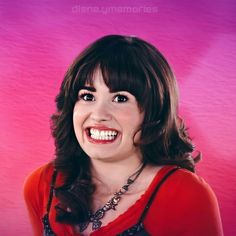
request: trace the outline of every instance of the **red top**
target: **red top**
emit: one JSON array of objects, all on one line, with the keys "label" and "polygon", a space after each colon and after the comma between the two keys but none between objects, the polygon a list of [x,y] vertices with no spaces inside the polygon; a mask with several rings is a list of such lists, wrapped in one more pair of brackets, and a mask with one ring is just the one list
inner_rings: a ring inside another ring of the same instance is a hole
[{"label": "red top", "polygon": [[[155,236],[222,236],[223,232],[217,200],[210,186],[200,177],[185,169],[179,169],[166,180],[157,193],[153,202],[144,220],[144,225],[145,229],[150,235]],[[34,171],[26,180],[24,187],[24,196],[35,235],[39,236],[43,236],[43,225],[41,220],[46,213],[46,208],[49,196],[50,185],[53,171],[53,164],[47,164]],[[111,236],[120,233],[136,224],[155,187],[164,176],[174,166],[165,166],[158,172],[143,195],[125,212],[107,225],[92,233],[89,235],[96,236]],[[64,236],[81,235],[74,233],[73,228],[69,225],[58,223],[55,220],[55,211],[54,206],[59,202],[54,196],[52,202],[49,217],[50,225],[55,234],[59,236]],[[56,181],[56,186],[63,184],[63,177],[59,174]]]}]

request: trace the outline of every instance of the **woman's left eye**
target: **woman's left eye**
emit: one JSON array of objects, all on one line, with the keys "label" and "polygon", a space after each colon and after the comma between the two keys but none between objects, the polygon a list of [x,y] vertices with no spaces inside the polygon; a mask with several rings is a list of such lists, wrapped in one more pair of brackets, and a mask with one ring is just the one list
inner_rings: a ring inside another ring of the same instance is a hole
[{"label": "woman's left eye", "polygon": [[123,103],[127,101],[128,99],[128,97],[124,95],[117,95],[115,96],[113,101],[119,103]]}]

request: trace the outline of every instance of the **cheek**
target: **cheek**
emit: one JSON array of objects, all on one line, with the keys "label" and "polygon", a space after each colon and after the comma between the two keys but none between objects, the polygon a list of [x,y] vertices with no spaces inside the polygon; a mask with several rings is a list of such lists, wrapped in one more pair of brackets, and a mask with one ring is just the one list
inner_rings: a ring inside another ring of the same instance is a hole
[{"label": "cheek", "polygon": [[121,115],[120,116],[120,121],[121,119],[124,127],[128,132],[133,134],[137,132],[138,128],[139,129],[143,122],[144,118],[144,114],[139,112],[140,111],[136,111],[133,109],[129,109]]},{"label": "cheek", "polygon": [[74,109],[73,116],[73,123],[74,127],[76,127],[80,119],[79,113],[75,110]]},{"label": "cheek", "polygon": [[76,103],[73,111],[73,122],[77,124],[77,123],[81,123],[86,116],[86,111],[85,107],[80,105],[81,104]]},{"label": "cheek", "polygon": [[131,117],[135,117],[136,119],[136,120],[143,117],[143,112],[141,112],[137,106],[131,105],[129,106],[118,109],[120,115],[124,114],[123,115],[124,117],[126,116],[128,120]]},{"label": "cheek", "polygon": [[130,109],[126,111],[125,114],[124,119],[125,119],[134,126],[136,125],[137,126],[141,125],[144,119],[144,115],[142,112],[141,114],[139,110],[132,109]]},{"label": "cheek", "polygon": [[81,112],[81,109],[77,109],[79,108],[75,106],[73,113],[73,125],[76,135],[80,134],[80,129],[81,129],[84,118],[84,114],[85,113]]}]

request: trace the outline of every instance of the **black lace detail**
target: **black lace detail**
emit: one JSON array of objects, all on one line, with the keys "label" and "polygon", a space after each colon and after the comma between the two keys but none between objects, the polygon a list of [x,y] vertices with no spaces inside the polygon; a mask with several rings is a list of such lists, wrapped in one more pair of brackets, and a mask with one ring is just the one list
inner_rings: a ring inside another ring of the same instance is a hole
[{"label": "black lace detail", "polygon": [[56,236],[56,235],[51,228],[49,220],[49,214],[51,206],[54,190],[56,180],[57,172],[55,169],[52,176],[51,186],[50,188],[49,197],[47,205],[47,212],[42,219],[43,225],[43,235],[46,236]]},{"label": "black lace detail", "polygon": [[137,224],[133,226],[127,230],[123,232],[122,233],[117,235],[118,236],[133,236],[131,235],[140,236],[149,236],[150,234],[146,232],[142,223],[138,223],[140,224]]},{"label": "black lace detail", "polygon": [[49,218],[47,213],[43,218],[42,221],[43,221],[44,229],[43,233],[45,233],[42,235],[47,236],[56,236],[56,235],[51,228],[49,221]]}]

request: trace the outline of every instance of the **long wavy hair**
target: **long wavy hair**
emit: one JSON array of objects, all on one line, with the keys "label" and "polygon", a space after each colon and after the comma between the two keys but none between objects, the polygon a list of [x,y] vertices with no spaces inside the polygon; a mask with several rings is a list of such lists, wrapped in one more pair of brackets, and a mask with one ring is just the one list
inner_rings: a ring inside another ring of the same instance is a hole
[{"label": "long wavy hair", "polygon": [[66,177],[64,185],[56,189],[56,195],[60,203],[56,206],[57,216],[57,221],[71,224],[75,224],[83,222],[87,220],[92,200],[92,195],[95,189],[90,177],[90,159],[82,149],[76,138],[73,126],[73,109],[75,104],[78,99],[78,91],[86,84],[93,84],[94,73],[100,69],[104,82],[111,91],[128,91],[136,97],[139,106],[145,113],[144,119],[141,129],[141,137],[139,142],[135,144],[139,146],[143,157],[143,161],[151,165],[177,165],[194,172],[195,164],[200,158],[200,153],[193,159],[192,154],[194,147],[190,138],[187,133],[183,120],[178,115],[178,91],[174,74],[166,59],[153,45],[139,38],[135,37],[116,35],[110,35],[101,38],[91,44],[80,53],[69,68],[60,87],[60,91],[56,98],[57,111],[51,116],[51,124],[52,134],[55,140],[55,156],[54,165],[56,170],[62,172]]}]

